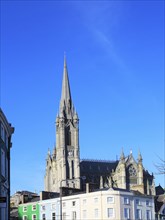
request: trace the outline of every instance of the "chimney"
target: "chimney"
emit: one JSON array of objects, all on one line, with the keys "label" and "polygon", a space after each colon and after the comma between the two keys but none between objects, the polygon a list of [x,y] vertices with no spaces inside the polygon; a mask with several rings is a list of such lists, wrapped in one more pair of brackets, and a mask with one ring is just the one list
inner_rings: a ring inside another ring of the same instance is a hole
[{"label": "chimney", "polygon": [[86,193],[89,193],[89,183],[86,183]]}]

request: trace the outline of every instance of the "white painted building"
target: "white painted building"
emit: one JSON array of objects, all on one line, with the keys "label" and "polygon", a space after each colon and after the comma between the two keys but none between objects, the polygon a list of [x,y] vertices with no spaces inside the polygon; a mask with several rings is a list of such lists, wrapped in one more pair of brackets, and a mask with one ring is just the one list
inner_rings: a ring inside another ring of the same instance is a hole
[{"label": "white painted building", "polygon": [[[134,220],[138,219],[147,220],[155,220],[154,205],[154,201],[153,196],[148,196],[139,194],[134,191],[129,191],[121,189],[108,188],[92,192],[83,193],[69,196],[62,197],[62,201],[60,204],[60,198],[45,200],[39,202],[40,206],[40,219],[44,219],[61,220],[60,215],[60,208],[62,208],[62,220],[76,220],[81,219],[85,220],[94,219],[103,220],[107,219],[122,220],[129,219]],[[52,217],[55,216],[55,218]]]}]

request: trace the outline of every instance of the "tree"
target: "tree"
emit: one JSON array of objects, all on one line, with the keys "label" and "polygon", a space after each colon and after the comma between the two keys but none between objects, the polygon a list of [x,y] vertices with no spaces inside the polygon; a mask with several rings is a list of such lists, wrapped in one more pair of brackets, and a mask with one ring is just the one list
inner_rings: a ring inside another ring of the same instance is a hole
[{"label": "tree", "polygon": [[155,167],[157,168],[158,173],[156,174],[165,174],[165,160],[164,160],[159,157],[160,162],[156,164],[155,163]]}]

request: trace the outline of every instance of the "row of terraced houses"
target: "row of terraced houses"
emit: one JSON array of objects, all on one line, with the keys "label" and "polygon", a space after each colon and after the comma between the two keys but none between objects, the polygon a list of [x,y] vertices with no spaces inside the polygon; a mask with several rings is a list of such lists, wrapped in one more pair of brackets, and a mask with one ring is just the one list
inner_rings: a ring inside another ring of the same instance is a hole
[{"label": "row of terraced houses", "polygon": [[135,219],[151,220],[155,219],[154,202],[154,197],[152,196],[142,195],[137,192],[120,189],[110,188],[102,189],[91,192],[87,189],[87,193],[79,193],[74,195],[59,197],[53,199],[43,200],[36,202],[19,205],[18,212],[19,220],[67,220],[86,219],[88,220],[93,219],[97,219],[101,220],[106,219],[122,220]]}]

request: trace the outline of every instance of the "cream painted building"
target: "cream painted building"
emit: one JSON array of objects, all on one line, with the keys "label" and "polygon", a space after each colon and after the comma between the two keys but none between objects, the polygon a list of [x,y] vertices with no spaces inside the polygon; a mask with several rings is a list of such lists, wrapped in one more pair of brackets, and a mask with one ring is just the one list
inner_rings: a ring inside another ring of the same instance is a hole
[{"label": "cream painted building", "polygon": [[77,219],[97,219],[101,220],[106,219],[122,220],[127,219],[144,219],[149,220],[154,219],[154,201],[152,196],[141,196],[139,193],[138,195],[134,192],[129,191],[120,189],[109,188],[100,190],[93,192],[63,197],[62,207],[63,219],[69,220],[70,219],[76,220]]},{"label": "cream painted building", "polygon": [[[153,196],[142,195],[136,191],[131,191],[120,189],[112,188],[108,188],[91,192],[89,192],[87,186],[87,192],[81,193],[60,198],[56,198],[47,200],[43,200],[38,202],[32,203],[26,203],[19,206],[19,210],[21,210],[19,218],[20,220],[24,220],[24,217],[27,216],[27,210],[31,211],[31,217],[29,214],[28,217],[33,220],[34,216],[38,216],[39,219],[66,220],[90,220],[94,219],[103,220],[107,219],[118,220],[155,220],[154,205],[154,201]],[[32,210],[34,206],[38,208],[38,214],[36,215],[34,211]],[[60,217],[62,212],[62,218]]]}]

